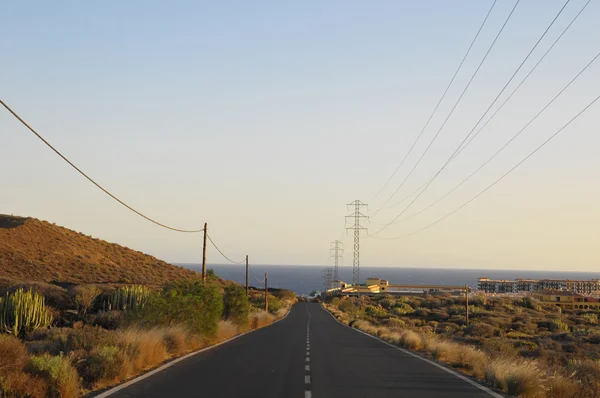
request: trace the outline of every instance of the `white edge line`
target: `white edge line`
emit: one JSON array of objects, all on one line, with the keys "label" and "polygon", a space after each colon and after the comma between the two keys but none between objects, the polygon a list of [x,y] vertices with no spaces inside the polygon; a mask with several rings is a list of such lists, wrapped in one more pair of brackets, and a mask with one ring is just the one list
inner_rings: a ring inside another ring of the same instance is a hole
[{"label": "white edge line", "polygon": [[462,380],[478,388],[492,396],[496,398],[505,398],[505,396],[501,395],[474,381],[465,376],[458,373],[436,362],[420,356],[410,351],[397,346],[390,343],[377,337],[347,325],[338,320],[333,314],[324,308],[322,309],[329,314],[336,321],[342,325],[350,329],[363,334],[411,356],[417,358],[426,362],[453,375]]},{"label": "white edge line", "polygon": [[94,398],[105,398],[121,390],[147,378],[159,372],[168,368],[177,363],[195,355],[212,349],[230,342],[245,335],[273,325],[286,318],[291,311],[293,304],[283,318],[279,319],[267,326],[262,328],[247,331],[237,335],[229,339],[216,344],[193,352],[180,357],[176,358],[165,364],[144,374],[112,388],[98,395],[94,396]]}]

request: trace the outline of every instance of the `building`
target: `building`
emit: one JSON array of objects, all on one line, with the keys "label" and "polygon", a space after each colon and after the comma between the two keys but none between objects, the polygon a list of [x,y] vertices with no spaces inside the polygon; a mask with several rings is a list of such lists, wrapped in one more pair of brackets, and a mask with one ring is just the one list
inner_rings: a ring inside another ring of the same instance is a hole
[{"label": "building", "polygon": [[[455,295],[463,295],[465,291],[465,286],[433,285],[408,285],[390,284],[388,280],[373,277],[371,278],[367,278],[364,285],[357,286],[355,285],[343,285],[341,292],[343,294],[380,294],[403,295],[415,295],[432,294],[449,293]],[[468,291],[471,292],[471,288],[467,287]]]},{"label": "building", "polygon": [[485,277],[478,278],[478,290],[491,294],[517,293],[526,292],[532,293],[542,290],[551,290],[568,291],[580,294],[590,295],[600,289],[600,280],[579,280],[535,279],[523,279],[519,278],[514,280],[495,280]]},{"label": "building", "polygon": [[517,281],[511,280],[492,280],[486,277],[478,278],[478,283],[477,288],[482,291],[486,293],[517,293]]},{"label": "building", "polygon": [[600,309],[600,300],[596,298],[583,296],[583,295],[570,291],[545,289],[544,290],[540,290],[532,294],[533,297],[543,303],[553,304],[565,309],[576,310],[586,310],[591,309],[596,310]]}]

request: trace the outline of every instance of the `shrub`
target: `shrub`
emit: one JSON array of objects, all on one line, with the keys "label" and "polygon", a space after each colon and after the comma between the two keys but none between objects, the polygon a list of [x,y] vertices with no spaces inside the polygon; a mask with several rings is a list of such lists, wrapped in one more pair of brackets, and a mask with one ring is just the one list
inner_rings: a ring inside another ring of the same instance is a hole
[{"label": "shrub", "polygon": [[354,308],[354,307],[351,301],[349,300],[345,300],[341,302],[338,307],[339,309],[340,310],[347,313],[352,313]]},{"label": "shrub", "polygon": [[383,308],[370,305],[365,308],[365,313],[370,316],[375,317],[383,317],[387,316],[387,313]]},{"label": "shrub", "polygon": [[387,327],[394,329],[402,329],[406,327],[406,322],[400,319],[396,318],[391,318],[383,321],[383,324]]},{"label": "shrub", "polygon": [[80,396],[80,379],[77,372],[68,359],[62,356],[52,356],[48,354],[31,357],[26,366],[26,371],[31,374],[39,376],[43,378],[47,381],[49,389],[49,395],[55,397],[68,398]]},{"label": "shrub", "polygon": [[393,313],[396,315],[400,315],[400,316],[414,313],[415,311],[413,307],[406,303],[400,303],[393,309]]},{"label": "shrub", "polygon": [[449,322],[442,322],[437,325],[436,330],[439,333],[444,333],[451,334],[456,332],[461,329],[460,328],[457,324]]},{"label": "shrub", "polygon": [[93,324],[109,330],[115,330],[122,326],[125,319],[124,313],[121,311],[115,310],[105,312],[101,311],[95,318]]},{"label": "shrub", "polygon": [[22,369],[28,358],[28,354],[26,348],[20,340],[12,336],[0,335],[0,374],[6,374],[18,371]]},{"label": "shrub", "polygon": [[488,338],[494,336],[494,331],[495,331],[494,327],[488,324],[484,323],[476,323],[472,324],[465,329],[465,333],[475,337],[479,337]]},{"label": "shrub", "polygon": [[97,286],[93,285],[79,285],[72,288],[72,292],[73,300],[76,306],[80,316],[84,316],[93,306],[95,302],[97,297],[100,295],[101,291]]},{"label": "shrub", "polygon": [[592,360],[574,360],[568,362],[567,369],[571,374],[573,379],[577,380],[580,384],[580,395],[577,396],[588,397],[597,396],[600,391],[600,362]]},{"label": "shrub", "polygon": [[230,320],[235,324],[239,326],[245,327],[248,325],[249,305],[245,291],[240,285],[230,285],[225,289],[223,299],[223,312],[224,318]]},{"label": "shrub", "polygon": [[0,378],[0,396],[9,397],[18,397],[45,398],[47,395],[47,385],[44,380],[21,371],[4,374],[4,372]]},{"label": "shrub", "polygon": [[569,327],[567,323],[559,319],[554,319],[552,320],[551,320],[549,329],[554,332],[556,331],[563,332],[567,332],[569,331]]},{"label": "shrub", "polygon": [[85,359],[79,361],[78,370],[84,381],[89,388],[93,388],[100,380],[111,380],[115,379],[119,376],[124,359],[118,346],[105,346],[96,348],[89,352]]},{"label": "shrub", "polygon": [[190,330],[208,337],[213,337],[217,331],[217,326],[222,314],[223,300],[217,288],[211,284],[204,284],[198,280],[190,282],[182,282],[166,288],[162,292],[151,295],[144,307],[133,313],[132,317],[144,325],[153,326],[160,326],[165,325],[170,326],[180,324],[186,325]]}]

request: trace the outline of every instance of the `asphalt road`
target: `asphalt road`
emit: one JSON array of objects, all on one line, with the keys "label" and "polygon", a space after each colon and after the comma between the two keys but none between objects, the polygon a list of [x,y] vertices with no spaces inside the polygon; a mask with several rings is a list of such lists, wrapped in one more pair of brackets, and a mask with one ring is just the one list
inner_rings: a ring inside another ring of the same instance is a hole
[{"label": "asphalt road", "polygon": [[443,397],[454,398],[462,397],[489,398],[490,394],[444,370],[340,324],[317,304],[298,303],[294,306],[287,318],[271,326],[246,335],[226,344],[188,358],[158,373],[114,393],[111,397],[246,397],[331,398],[335,397],[354,398],[414,397],[425,398]]}]

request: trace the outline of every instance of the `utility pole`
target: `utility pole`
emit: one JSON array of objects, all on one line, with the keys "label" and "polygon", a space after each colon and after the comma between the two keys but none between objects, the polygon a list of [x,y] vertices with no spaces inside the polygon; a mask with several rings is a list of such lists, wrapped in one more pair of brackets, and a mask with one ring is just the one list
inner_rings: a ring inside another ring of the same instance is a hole
[{"label": "utility pole", "polygon": [[465,315],[466,315],[465,319],[466,323],[466,326],[469,326],[469,312],[468,293],[468,289],[469,291],[468,285],[465,284],[465,306],[466,311]]},{"label": "utility pole", "polygon": [[334,260],[333,281],[339,281],[339,266],[343,259],[343,242],[339,241],[340,240],[336,240],[332,242],[331,241],[330,255]]},{"label": "utility pole", "polygon": [[246,289],[246,293],[247,299],[249,296],[249,284],[248,280],[249,276],[249,268],[248,259],[248,255],[246,255]]},{"label": "utility pole", "polygon": [[368,216],[363,215],[360,211],[361,207],[365,207],[368,205],[358,200],[356,200],[351,203],[347,205],[350,209],[351,205],[354,209],[354,213],[347,216],[346,215],[346,219],[354,219],[354,224],[349,228],[345,229],[354,231],[354,245],[353,268],[353,285],[360,286],[360,275],[359,271],[360,261],[360,234],[361,230],[368,230],[361,225],[361,219],[368,219]]},{"label": "utility pole", "polygon": [[203,282],[206,282],[206,258],[207,238],[207,223],[205,223],[204,226],[203,250],[202,271],[202,278]]},{"label": "utility pole", "polygon": [[265,273],[265,310],[268,314],[268,275],[269,274]]},{"label": "utility pole", "polygon": [[323,269],[324,274],[323,279],[324,279],[325,291],[325,295],[329,294],[328,293],[328,290],[330,290],[332,285],[332,279],[333,271],[331,267]]}]

